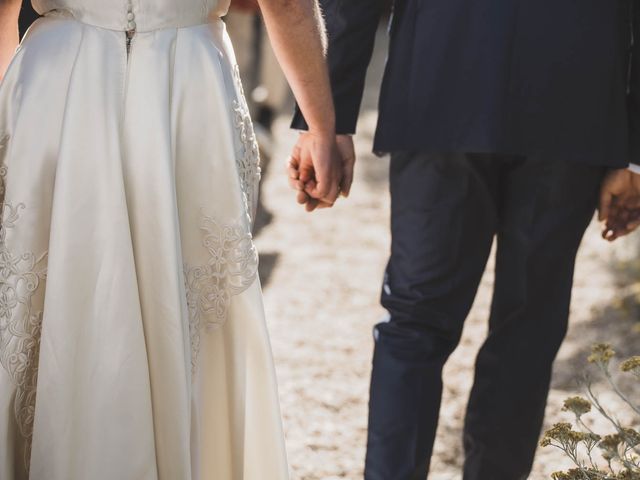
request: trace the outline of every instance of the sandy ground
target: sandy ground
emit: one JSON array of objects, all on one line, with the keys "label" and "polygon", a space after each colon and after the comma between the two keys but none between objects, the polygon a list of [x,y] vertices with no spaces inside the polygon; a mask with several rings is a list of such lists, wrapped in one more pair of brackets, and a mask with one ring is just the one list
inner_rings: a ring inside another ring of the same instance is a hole
[{"label": "sandy ground", "polygon": [[[352,198],[339,203],[333,210],[309,215],[296,205],[283,176],[284,160],[295,137],[288,129],[286,116],[276,122],[276,150],[262,184],[263,214],[257,244],[261,252],[265,301],[280,384],[280,392],[293,480],[362,479],[373,325],[385,314],[378,304],[380,285],[389,247],[389,201],[387,189],[388,160],[374,157],[370,151],[376,116],[375,105],[385,52],[384,41],[380,41],[376,52],[356,142],[360,158]],[[548,411],[548,424],[570,418],[559,410],[564,398],[578,391],[576,380],[583,370],[590,345],[597,340],[611,342],[622,355],[640,354],[640,334],[634,333],[632,320],[638,311],[628,312],[616,306],[629,280],[613,257],[627,259],[639,250],[637,238],[612,247],[600,239],[598,227],[595,223],[589,229],[578,260],[570,332],[557,361]],[[471,385],[474,357],[485,336],[493,279],[493,267],[490,263],[466,326],[462,342],[446,366],[444,399],[430,479],[458,479],[462,460],[461,431],[465,405]],[[562,455],[553,450],[543,449],[539,453],[531,479],[548,479],[550,473],[567,465]],[[612,410],[624,419],[627,411],[613,398],[605,397]],[[605,391],[601,381],[596,387]]]}]

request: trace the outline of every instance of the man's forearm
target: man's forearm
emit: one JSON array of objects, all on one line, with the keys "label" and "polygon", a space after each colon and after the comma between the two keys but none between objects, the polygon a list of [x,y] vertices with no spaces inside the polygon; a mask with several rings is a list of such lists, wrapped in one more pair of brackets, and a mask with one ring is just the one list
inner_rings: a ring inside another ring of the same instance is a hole
[{"label": "man's forearm", "polygon": [[332,101],[328,72],[325,59],[326,46],[324,25],[316,0],[259,0],[263,15],[274,51],[297,100],[305,114],[309,119],[309,123],[315,131],[335,132],[335,113]]},{"label": "man's forearm", "polygon": [[[319,0],[325,15],[329,40],[328,57],[334,102],[336,106],[336,129],[339,134],[354,134],[363,93],[366,74],[372,55],[376,35],[386,2],[382,0]],[[306,127],[305,120],[298,110],[292,124],[294,128],[302,129]]]}]

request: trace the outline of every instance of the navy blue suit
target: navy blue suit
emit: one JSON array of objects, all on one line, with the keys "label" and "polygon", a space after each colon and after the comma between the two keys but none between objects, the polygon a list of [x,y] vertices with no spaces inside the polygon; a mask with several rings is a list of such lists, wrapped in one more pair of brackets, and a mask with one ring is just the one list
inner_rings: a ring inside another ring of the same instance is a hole
[{"label": "navy blue suit", "polygon": [[29,27],[39,16],[33,9],[30,2],[25,2],[23,6],[21,11],[19,20],[20,30],[21,35],[23,35]]},{"label": "navy blue suit", "polygon": [[[375,141],[375,150],[386,152],[405,150],[498,152],[525,155],[533,155],[614,167],[625,166],[630,160],[627,106],[627,82],[630,54],[631,0],[395,0],[389,57],[380,99],[380,118]],[[329,57],[340,133],[354,133],[367,69],[378,24],[385,6],[385,0],[323,0],[331,43]],[[298,115],[293,126],[303,127],[302,118]],[[638,130],[634,128],[632,144],[637,143]],[[631,101],[638,101],[632,88]],[[640,164],[640,153],[633,152]]]},{"label": "navy blue suit", "polygon": [[[380,98],[380,114],[374,150],[391,153],[392,246],[381,299],[390,316],[376,327],[365,480],[424,480],[428,473],[441,399],[443,365],[458,343],[495,239],[497,244],[494,290],[487,337],[476,359],[475,379],[464,422],[464,480],[525,480],[530,472],[543,420],[553,362],[566,333],[576,252],[595,210],[600,184],[607,169],[640,162],[640,40],[632,44],[632,37],[640,39],[640,0],[396,0],[390,28],[390,50]],[[354,133],[367,69],[385,0],[322,0],[330,39],[328,55],[339,133]],[[304,120],[298,111],[293,126],[304,129]]]}]

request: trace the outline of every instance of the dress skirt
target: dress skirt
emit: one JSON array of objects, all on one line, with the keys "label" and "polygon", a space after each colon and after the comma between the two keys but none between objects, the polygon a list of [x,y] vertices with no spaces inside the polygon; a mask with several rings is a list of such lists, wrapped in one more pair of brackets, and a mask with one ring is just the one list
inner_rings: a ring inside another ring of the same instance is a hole
[{"label": "dress skirt", "polygon": [[129,42],[124,33],[84,24],[64,13],[53,13],[35,23],[23,41],[0,87],[0,480],[279,480],[288,478],[275,376],[257,275],[258,257],[250,235],[259,177],[259,155],[224,22],[139,33]]}]

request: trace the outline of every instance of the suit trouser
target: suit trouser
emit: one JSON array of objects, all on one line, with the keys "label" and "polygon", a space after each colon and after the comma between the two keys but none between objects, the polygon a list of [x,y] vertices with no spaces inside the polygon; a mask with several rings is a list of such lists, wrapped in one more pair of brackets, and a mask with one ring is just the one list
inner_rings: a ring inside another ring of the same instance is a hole
[{"label": "suit trouser", "polygon": [[495,282],[488,336],[477,357],[473,390],[468,405],[464,430],[465,480],[524,480],[530,471],[543,420],[553,361],[566,333],[576,253],[584,233],[593,216],[604,168],[491,154],[446,154],[396,153],[391,159],[392,251],[385,277],[381,304],[389,311],[389,320],[376,326],[370,406],[366,480],[423,480],[427,477],[441,401],[443,365],[460,340],[463,324],[473,302],[494,240],[497,236]]}]

